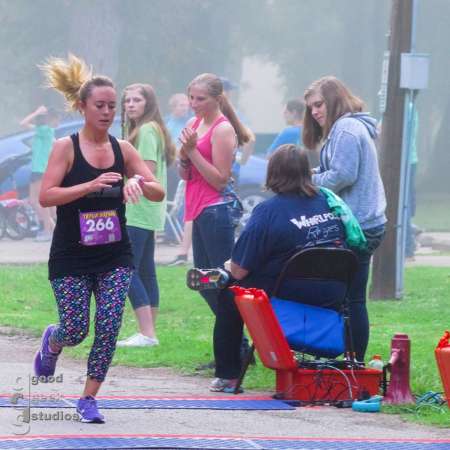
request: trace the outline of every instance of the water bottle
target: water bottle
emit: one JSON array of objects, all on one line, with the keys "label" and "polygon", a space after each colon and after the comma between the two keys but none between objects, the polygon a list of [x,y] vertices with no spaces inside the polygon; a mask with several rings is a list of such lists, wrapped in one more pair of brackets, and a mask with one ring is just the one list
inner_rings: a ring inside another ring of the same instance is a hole
[{"label": "water bottle", "polygon": [[352,409],[353,411],[364,412],[379,412],[381,409],[381,402],[383,397],[379,395],[375,395],[366,400],[358,401],[354,401],[352,404]]},{"label": "water bottle", "polygon": [[379,354],[375,354],[372,358],[368,363],[368,367],[374,369],[382,371],[384,366],[384,364]]}]

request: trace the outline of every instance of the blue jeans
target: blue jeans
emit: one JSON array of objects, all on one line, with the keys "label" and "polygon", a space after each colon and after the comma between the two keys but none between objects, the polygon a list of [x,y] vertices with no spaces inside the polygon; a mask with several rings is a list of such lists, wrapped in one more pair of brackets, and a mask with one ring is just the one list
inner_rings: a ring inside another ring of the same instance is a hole
[{"label": "blue jeans", "polygon": [[[234,301],[234,294],[227,288],[219,291],[219,298],[213,338],[215,362],[215,376],[219,378],[230,379],[238,378],[242,365],[243,347],[248,347],[248,340],[243,333],[243,322],[238,309]],[[272,280],[251,274],[240,281],[230,279],[230,284],[246,287],[250,287],[264,289],[269,298],[272,294],[275,283]]]},{"label": "blue jeans", "polygon": [[364,361],[365,354],[369,339],[369,322],[366,304],[366,292],[369,275],[370,262],[373,253],[380,244],[385,233],[385,225],[381,225],[367,230],[363,230],[365,236],[367,240],[367,250],[363,251],[354,250],[359,262],[358,269],[350,286],[348,293],[350,322],[350,326],[356,358],[359,361]]},{"label": "blue jeans", "polygon": [[128,234],[131,242],[134,259],[135,270],[132,277],[128,295],[134,310],[143,306],[159,307],[159,289],[156,275],[156,271],[154,258],[155,244],[154,231],[127,225]]},{"label": "blue jeans", "polygon": [[[201,213],[193,222],[192,244],[193,250],[194,267],[201,269],[223,267],[225,261],[230,258],[234,242],[234,228],[232,221],[230,210],[231,204],[219,204],[206,207]],[[215,315],[217,310],[219,290],[202,291],[201,294],[204,298]]]}]

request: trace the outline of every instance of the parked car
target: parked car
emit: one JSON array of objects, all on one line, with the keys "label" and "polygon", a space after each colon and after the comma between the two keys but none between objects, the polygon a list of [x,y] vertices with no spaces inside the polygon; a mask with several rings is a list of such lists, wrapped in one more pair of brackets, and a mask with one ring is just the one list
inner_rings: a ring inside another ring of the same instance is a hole
[{"label": "parked car", "polygon": [[[268,133],[256,133],[255,153],[249,159],[245,165],[241,166],[239,181],[237,189],[244,207],[243,224],[247,220],[254,206],[269,196],[263,189],[267,166],[267,160],[257,154],[265,154],[265,150],[276,135]],[[31,160],[31,144],[34,134],[33,129],[8,135],[0,138],[0,163],[13,155],[29,154],[29,160]],[[21,198],[28,196],[28,187],[30,182],[31,166],[29,161],[14,172],[9,179],[0,184],[0,194],[10,189],[11,184],[15,184]],[[83,120],[72,120],[61,123],[55,130],[55,137],[60,138],[76,132],[83,126]],[[120,138],[120,119],[116,117],[110,129],[110,134]],[[170,186],[176,186],[178,181],[170,179],[168,196],[169,200],[174,194]],[[171,169],[168,173],[170,178],[176,177],[176,170]]]},{"label": "parked car", "polygon": [[277,135],[276,133],[255,133],[256,138],[254,152],[245,165],[241,166],[240,171],[238,187],[238,193],[244,208],[244,213],[241,221],[241,225],[245,225],[254,207],[272,194],[264,190],[267,168],[266,150],[267,150]]},{"label": "parked car", "polygon": [[264,190],[264,186],[267,169],[267,160],[261,157],[252,155],[245,165],[241,166],[238,187],[238,194],[244,209],[244,213],[241,221],[241,225],[245,225],[254,207],[259,203],[266,199],[271,194]]},{"label": "parked car", "polygon": [[[34,134],[34,130],[26,130],[28,131],[19,132],[5,136],[0,138],[0,163],[14,155],[20,155],[29,154],[29,161],[25,163],[14,172],[9,178],[0,183],[0,193],[10,190],[12,185],[15,185],[19,193],[20,197],[24,197],[28,196],[28,187],[30,182],[31,168],[31,144]],[[78,131],[82,127],[84,122],[81,120],[72,120],[61,123],[55,130],[55,136],[57,139],[69,135]],[[120,136],[120,119],[116,119],[110,129],[110,133],[116,136]]]}]

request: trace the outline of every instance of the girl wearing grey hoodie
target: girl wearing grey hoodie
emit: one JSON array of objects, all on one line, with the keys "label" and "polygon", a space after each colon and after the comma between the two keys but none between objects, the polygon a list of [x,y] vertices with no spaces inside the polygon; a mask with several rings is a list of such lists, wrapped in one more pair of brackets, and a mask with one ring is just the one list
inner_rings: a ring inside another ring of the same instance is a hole
[{"label": "girl wearing grey hoodie", "polygon": [[315,149],[321,144],[320,166],[314,169],[313,180],[315,184],[332,190],[346,202],[359,222],[367,240],[367,251],[355,250],[359,261],[359,267],[349,290],[350,320],[355,352],[358,361],[363,361],[369,338],[369,323],[366,305],[366,292],[371,256],[380,243],[385,231],[386,215],[385,217],[386,200],[383,185],[379,171],[377,155],[374,140],[377,136],[376,121],[367,113],[363,113],[364,104],[361,99],[352,94],[346,86],[335,77],[327,76],[313,82],[305,92],[304,97],[306,105],[303,133],[303,144],[310,149]]}]

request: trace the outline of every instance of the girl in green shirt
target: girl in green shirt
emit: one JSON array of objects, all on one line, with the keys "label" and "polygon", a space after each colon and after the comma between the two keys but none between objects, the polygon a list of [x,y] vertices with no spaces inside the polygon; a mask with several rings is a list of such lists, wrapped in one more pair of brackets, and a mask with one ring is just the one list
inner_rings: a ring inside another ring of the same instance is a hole
[{"label": "girl in green shirt", "polygon": [[[153,346],[159,344],[155,331],[155,321],[159,306],[159,289],[156,276],[154,256],[155,246],[155,232],[163,230],[164,226],[166,209],[166,200],[156,203],[143,198],[136,204],[128,204],[126,212],[127,228],[133,249],[135,269],[128,294],[138,322],[139,332],[124,340],[118,342],[117,346]],[[167,185],[167,166],[171,164],[175,157],[175,147],[161,117],[155,93],[152,87],[147,84],[133,84],[125,88],[122,98],[122,109],[125,138],[136,147],[141,156],[166,191]]]},{"label": "girl in green shirt", "polygon": [[31,144],[32,157],[31,162],[31,177],[29,191],[29,200],[43,226],[43,230],[36,237],[36,241],[49,241],[51,239],[55,225],[56,212],[55,208],[43,208],[39,202],[39,195],[41,187],[41,180],[46,169],[48,160],[55,138],[55,129],[59,124],[59,115],[57,111],[42,105],[23,119],[20,124],[27,128],[34,129],[34,135]]}]

